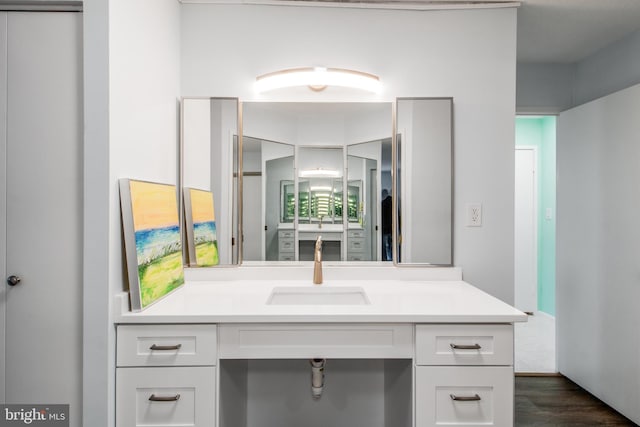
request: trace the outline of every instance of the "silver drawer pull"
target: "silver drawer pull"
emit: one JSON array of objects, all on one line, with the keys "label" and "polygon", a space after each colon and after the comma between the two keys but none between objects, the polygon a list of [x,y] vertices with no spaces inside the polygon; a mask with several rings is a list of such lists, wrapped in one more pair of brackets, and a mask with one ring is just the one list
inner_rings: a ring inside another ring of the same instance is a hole
[{"label": "silver drawer pull", "polygon": [[149,397],[148,401],[163,402],[173,402],[179,400],[181,394],[177,394],[173,396],[157,396],[153,394]]},{"label": "silver drawer pull", "polygon": [[478,344],[477,343],[472,345],[465,345],[453,344],[453,343],[449,345],[452,349],[469,350],[477,350],[481,349],[481,346]]},{"label": "silver drawer pull", "polygon": [[150,350],[168,351],[173,350],[178,350],[181,348],[181,344],[171,345],[159,345],[153,344],[150,348]]},{"label": "silver drawer pull", "polygon": [[481,399],[481,397],[477,394],[476,394],[473,396],[458,396],[451,394],[450,395],[451,399],[455,401],[480,401]]}]

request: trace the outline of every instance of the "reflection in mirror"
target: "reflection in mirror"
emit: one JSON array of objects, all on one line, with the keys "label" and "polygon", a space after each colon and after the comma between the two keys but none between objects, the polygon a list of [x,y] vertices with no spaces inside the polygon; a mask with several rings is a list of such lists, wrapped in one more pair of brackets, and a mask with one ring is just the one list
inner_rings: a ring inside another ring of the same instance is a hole
[{"label": "reflection in mirror", "polygon": [[[318,234],[323,238],[323,261],[392,260],[382,256],[382,202],[381,189],[391,190],[391,129],[392,105],[388,103],[298,103],[244,102],[243,107],[243,144],[244,222],[253,222],[253,226],[243,225],[244,240],[243,261],[262,260],[298,261],[313,260],[313,247]],[[269,164],[254,159],[267,143],[280,147],[279,164],[286,173],[269,174]],[[262,176],[262,190],[257,192],[258,184],[247,190],[247,182]]]},{"label": "reflection in mirror", "polygon": [[[183,216],[183,236],[194,236],[192,240],[185,239],[185,265],[190,266],[237,264],[239,260],[238,227],[237,190],[239,186],[237,181],[238,159],[238,100],[229,98],[184,98],[181,103],[181,132],[180,193],[181,212]],[[194,214],[192,206],[194,199],[191,194],[203,195],[207,205],[207,214],[206,221]],[[199,258],[196,252],[197,242],[200,242],[200,250],[207,249],[207,260],[203,262],[202,253]],[[206,237],[207,245],[203,240],[203,232],[205,228],[208,236],[213,232],[215,243],[209,242],[210,237]],[[216,248],[217,256],[211,253],[212,248]],[[208,210],[210,202],[213,215]],[[186,196],[189,206],[184,204]],[[189,189],[189,194],[185,194],[185,189]],[[189,246],[193,250],[189,256]],[[189,240],[195,243],[189,245]]]},{"label": "reflection in mirror", "polygon": [[[304,261],[312,261],[314,257],[315,240],[322,235],[323,247],[323,253],[322,257],[324,261],[339,261],[343,259],[344,241],[343,178],[344,180],[343,148],[326,146],[320,147],[298,146],[297,160],[298,180],[300,199],[307,202],[309,207],[302,207],[298,218],[297,235],[297,245],[298,259]],[[303,211],[308,212],[308,216],[302,216]]]},{"label": "reflection in mirror", "polygon": [[452,116],[453,100],[449,98],[397,98],[395,143],[396,191],[397,197],[395,211],[395,259],[399,263],[442,265],[453,265],[452,253],[453,221],[452,217],[453,191],[453,145]]},{"label": "reflection in mirror", "polygon": [[298,224],[316,224],[318,228],[322,228],[323,224],[342,224],[343,220],[343,193],[342,189],[343,171],[343,147],[298,147],[298,185],[308,193],[300,195],[301,204],[304,199],[308,206],[301,206],[301,210],[309,214],[299,216]]},{"label": "reflection in mirror", "polygon": [[294,182],[294,146],[287,144],[253,138],[245,134],[243,138],[243,245],[243,261],[278,260],[278,228],[293,230],[293,222],[295,217]]},{"label": "reflection in mirror", "polygon": [[280,223],[293,223],[295,216],[295,197],[294,180],[283,180],[280,184],[281,205],[280,208]]},{"label": "reflection in mirror", "polygon": [[[391,261],[391,209],[383,210],[383,199],[390,194],[391,184],[391,138],[349,145],[347,149],[348,174],[347,209],[347,216],[349,224],[349,229],[347,234],[348,260],[377,261],[375,260]],[[388,252],[382,244],[387,241]]]}]

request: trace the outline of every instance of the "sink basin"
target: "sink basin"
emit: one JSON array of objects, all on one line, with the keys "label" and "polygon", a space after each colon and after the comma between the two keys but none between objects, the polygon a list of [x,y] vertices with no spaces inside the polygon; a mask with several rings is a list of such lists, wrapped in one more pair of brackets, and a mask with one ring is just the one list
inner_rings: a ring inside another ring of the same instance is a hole
[{"label": "sink basin", "polygon": [[337,288],[331,287],[274,287],[267,301],[267,305],[368,305],[370,303],[363,289],[359,287],[341,287]]}]

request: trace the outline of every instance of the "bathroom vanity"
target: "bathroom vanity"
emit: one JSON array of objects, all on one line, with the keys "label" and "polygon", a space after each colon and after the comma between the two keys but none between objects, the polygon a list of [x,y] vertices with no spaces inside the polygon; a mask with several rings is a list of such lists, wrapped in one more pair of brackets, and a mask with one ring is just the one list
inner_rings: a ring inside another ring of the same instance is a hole
[{"label": "bathroom vanity", "polygon": [[[142,312],[129,312],[127,293],[117,295],[116,420],[119,427],[150,425],[158,426],[265,427],[324,426],[421,427],[441,425],[513,426],[513,322],[526,321],[526,315],[463,281],[459,268],[400,269],[384,266],[354,267],[345,265],[325,266],[323,285],[312,285],[312,266],[304,264],[274,268],[256,266],[191,272],[186,285]],[[311,396],[309,359],[326,359],[324,393],[319,400]]]}]

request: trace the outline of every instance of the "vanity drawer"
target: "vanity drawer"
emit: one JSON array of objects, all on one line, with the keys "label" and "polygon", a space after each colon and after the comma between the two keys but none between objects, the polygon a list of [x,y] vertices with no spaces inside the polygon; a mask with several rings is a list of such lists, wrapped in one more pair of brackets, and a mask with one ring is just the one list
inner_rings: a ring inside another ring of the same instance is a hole
[{"label": "vanity drawer", "polygon": [[348,232],[348,238],[352,239],[353,238],[357,238],[364,239],[365,234],[364,230],[360,229],[349,229]]},{"label": "vanity drawer", "polygon": [[413,350],[412,325],[310,324],[306,325],[292,324],[272,324],[268,325],[256,324],[242,324],[240,325],[223,325],[219,326],[220,342],[219,357],[231,359],[326,358],[370,358],[374,359],[387,358],[412,358]]},{"label": "vanity drawer", "polygon": [[280,253],[279,256],[279,261],[295,261],[295,256],[293,252],[289,253]]},{"label": "vanity drawer", "polygon": [[162,368],[117,368],[116,373],[116,423],[117,427],[150,426],[176,426],[215,427],[215,407],[216,367],[164,367]]},{"label": "vanity drawer", "polygon": [[451,325],[416,325],[416,365],[513,365],[513,325],[492,324],[455,324]]},{"label": "vanity drawer", "polygon": [[278,243],[278,248],[280,252],[285,252],[290,253],[294,252],[295,247],[294,240],[292,239],[280,239]]},{"label": "vanity drawer", "polygon": [[416,427],[455,426],[464,426],[468,427],[481,426],[491,426],[508,427],[513,425],[514,376],[512,367],[417,367],[415,380],[416,392]]},{"label": "vanity drawer", "polygon": [[295,231],[293,230],[279,230],[278,233],[278,237],[280,240],[285,239],[292,239],[292,241],[295,237]]},{"label": "vanity drawer", "polygon": [[353,252],[362,252],[364,249],[365,244],[364,239],[358,238],[352,238],[348,240],[348,243],[347,250]]},{"label": "vanity drawer", "polygon": [[117,330],[117,366],[171,366],[204,365],[216,365],[217,348],[216,325],[120,325]]}]

